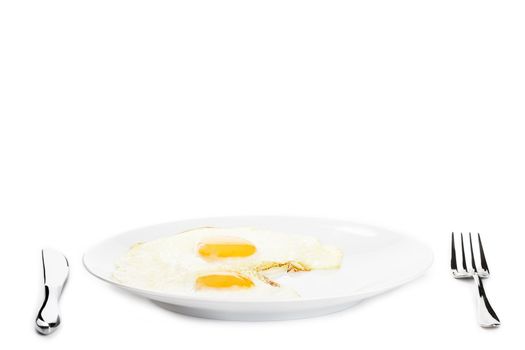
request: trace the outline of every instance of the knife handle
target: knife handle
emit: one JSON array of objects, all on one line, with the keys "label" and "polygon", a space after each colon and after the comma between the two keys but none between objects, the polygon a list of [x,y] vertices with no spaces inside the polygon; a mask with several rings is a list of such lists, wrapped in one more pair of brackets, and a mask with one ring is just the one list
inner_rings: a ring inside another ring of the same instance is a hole
[{"label": "knife handle", "polygon": [[42,306],[39,311],[36,320],[36,329],[40,334],[47,335],[53,332],[58,327],[60,323],[59,306],[60,290],[56,288],[51,288],[47,285],[44,285],[45,293],[44,300]]}]

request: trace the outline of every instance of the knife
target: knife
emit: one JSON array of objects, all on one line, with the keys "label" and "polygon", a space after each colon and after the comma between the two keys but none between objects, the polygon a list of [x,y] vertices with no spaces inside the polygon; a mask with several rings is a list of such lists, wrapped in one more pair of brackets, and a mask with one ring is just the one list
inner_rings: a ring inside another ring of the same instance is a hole
[{"label": "knife", "polygon": [[52,333],[60,325],[60,319],[58,303],[61,294],[69,274],[69,265],[65,256],[56,250],[50,249],[42,249],[42,258],[44,277],[44,300],[36,318],[36,329],[40,334],[47,335]]}]

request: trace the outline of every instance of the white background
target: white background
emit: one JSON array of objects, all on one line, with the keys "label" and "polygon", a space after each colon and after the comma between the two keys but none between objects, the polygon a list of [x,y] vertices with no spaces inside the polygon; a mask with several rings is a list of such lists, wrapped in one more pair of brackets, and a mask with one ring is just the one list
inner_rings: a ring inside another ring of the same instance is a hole
[{"label": "white background", "polygon": [[[505,344],[522,344],[524,303],[522,278],[525,224],[524,116],[525,108],[525,9],[522,1],[311,1],[307,0],[251,1],[41,1],[5,0],[0,3],[0,253],[1,288],[0,347],[14,349],[91,349],[95,348],[162,349],[376,348],[437,349],[452,347],[494,349]],[[81,265],[82,252],[98,241],[125,230],[156,223],[198,217],[246,214],[291,215],[337,218],[383,226],[413,235],[430,245],[435,253],[434,266],[418,281],[340,313],[308,320],[259,323],[221,322],[184,317],[158,308],[149,302],[122,293],[90,276]],[[476,326],[473,285],[451,279],[448,269],[450,231],[482,232],[493,276],[485,285],[503,324],[498,330],[483,330]],[[50,337],[37,336],[32,327],[41,292],[40,248],[53,246],[67,254],[71,265],[70,281],[62,298],[63,326]]]}]

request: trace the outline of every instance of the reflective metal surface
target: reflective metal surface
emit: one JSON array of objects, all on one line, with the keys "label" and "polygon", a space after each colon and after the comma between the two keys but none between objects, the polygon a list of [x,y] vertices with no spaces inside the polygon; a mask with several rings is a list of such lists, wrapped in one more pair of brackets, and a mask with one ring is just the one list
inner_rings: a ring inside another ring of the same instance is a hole
[{"label": "reflective metal surface", "polygon": [[478,294],[478,324],[482,327],[490,328],[500,326],[500,321],[494,310],[489,302],[483,285],[482,278],[488,278],[490,274],[479,232],[477,241],[478,249],[474,249],[472,241],[472,236],[469,232],[470,260],[470,266],[467,266],[467,258],[465,252],[463,234],[460,235],[461,249],[461,263],[459,267],[458,266],[454,233],[452,233],[451,256],[451,271],[454,278],[473,278],[476,282]]},{"label": "reflective metal surface", "polygon": [[40,334],[47,335],[53,332],[60,325],[59,304],[59,299],[69,274],[69,265],[66,257],[57,251],[45,248],[42,252],[42,258],[44,277],[44,298],[43,303],[36,317],[36,329]]}]

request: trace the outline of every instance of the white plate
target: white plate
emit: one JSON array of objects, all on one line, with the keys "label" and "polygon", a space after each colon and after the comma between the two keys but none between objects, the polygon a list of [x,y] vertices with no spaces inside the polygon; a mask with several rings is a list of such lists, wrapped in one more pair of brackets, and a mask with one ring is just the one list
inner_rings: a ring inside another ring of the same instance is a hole
[{"label": "white plate", "polygon": [[[310,317],[338,311],[349,307],[362,300],[402,285],[420,276],[433,262],[433,254],[429,248],[413,239],[384,229],[342,221],[324,219],[281,217],[227,217],[189,220],[158,225],[130,231],[109,239],[95,246],[84,255],[84,264],[89,272],[105,281],[139,295],[157,302],[162,306],[177,312],[198,317],[233,320],[278,320]],[[227,300],[210,299],[202,297],[162,293],[154,291],[129,287],[111,280],[111,276],[118,258],[124,254],[133,243],[173,235],[188,229],[203,226],[233,227],[248,226],[317,237],[322,243],[334,245],[345,251],[341,269],[330,271],[313,271],[292,277],[284,277],[278,281],[293,288],[300,294],[302,298],[273,301]]]}]

